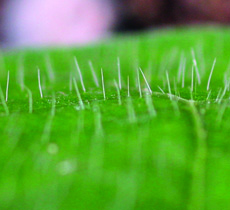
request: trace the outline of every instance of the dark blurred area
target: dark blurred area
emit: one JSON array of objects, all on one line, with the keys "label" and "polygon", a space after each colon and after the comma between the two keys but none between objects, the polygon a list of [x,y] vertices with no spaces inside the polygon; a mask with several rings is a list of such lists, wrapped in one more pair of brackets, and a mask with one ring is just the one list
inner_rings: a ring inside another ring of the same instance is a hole
[{"label": "dark blurred area", "polygon": [[168,26],[196,24],[230,24],[230,0],[64,0],[0,0],[0,34],[2,46],[12,46],[10,47],[27,46],[60,45],[82,45],[97,41],[107,37],[114,33],[121,33],[145,30]]},{"label": "dark blurred area", "polygon": [[228,24],[230,21],[230,0],[116,0],[119,4],[119,8],[118,12],[122,17],[119,21],[117,28],[122,31],[142,30],[150,27],[163,26],[183,25],[190,24],[205,24],[203,23],[212,24]]}]

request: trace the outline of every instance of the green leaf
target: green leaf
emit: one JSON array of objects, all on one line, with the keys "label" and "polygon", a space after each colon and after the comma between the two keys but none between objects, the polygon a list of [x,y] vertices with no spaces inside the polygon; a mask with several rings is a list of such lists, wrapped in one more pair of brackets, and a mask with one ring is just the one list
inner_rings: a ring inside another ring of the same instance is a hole
[{"label": "green leaf", "polygon": [[201,28],[161,30],[136,36],[118,37],[91,47],[74,48],[10,50],[2,53],[0,64],[0,169],[0,209],[160,209],[197,209],[229,209],[230,184],[229,177],[230,170],[229,157],[230,146],[229,139],[230,126],[229,91],[230,77],[229,66],[230,32],[228,28]]}]

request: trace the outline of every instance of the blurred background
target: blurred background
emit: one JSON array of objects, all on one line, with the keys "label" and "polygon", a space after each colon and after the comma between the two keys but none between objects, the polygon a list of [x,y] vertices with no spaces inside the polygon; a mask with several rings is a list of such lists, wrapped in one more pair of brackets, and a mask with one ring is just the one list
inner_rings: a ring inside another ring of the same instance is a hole
[{"label": "blurred background", "polygon": [[166,27],[196,24],[226,24],[230,23],[230,0],[63,0],[0,0],[0,31],[1,45],[13,47],[32,46],[61,45],[82,45],[89,44],[107,38],[115,33],[129,33],[144,30],[150,30],[162,27]]}]

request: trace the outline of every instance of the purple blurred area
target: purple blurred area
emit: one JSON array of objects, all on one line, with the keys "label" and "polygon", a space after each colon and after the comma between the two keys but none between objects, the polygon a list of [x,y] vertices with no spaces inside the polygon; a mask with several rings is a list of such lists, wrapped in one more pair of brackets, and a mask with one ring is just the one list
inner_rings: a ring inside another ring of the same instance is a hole
[{"label": "purple blurred area", "polygon": [[227,24],[230,22],[230,0],[0,0],[0,32],[1,42],[3,46],[18,47],[25,46],[70,45],[82,45],[91,43],[105,38],[116,32],[126,32],[149,29],[149,28],[178,25],[204,23]]},{"label": "purple blurred area", "polygon": [[92,42],[103,38],[109,35],[111,27],[113,26],[114,17],[114,13],[111,3],[105,0],[16,0],[18,1],[13,0],[5,2],[3,10],[2,26],[5,43],[10,46],[29,46],[52,45],[80,45]]}]

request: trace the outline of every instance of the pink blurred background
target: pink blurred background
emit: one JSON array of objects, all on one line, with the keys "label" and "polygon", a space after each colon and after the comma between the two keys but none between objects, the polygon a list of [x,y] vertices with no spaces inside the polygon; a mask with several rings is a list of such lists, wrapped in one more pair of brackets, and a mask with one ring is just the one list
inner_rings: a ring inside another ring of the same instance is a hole
[{"label": "pink blurred background", "polygon": [[2,45],[15,47],[28,46],[65,45],[81,45],[88,44],[109,37],[114,33],[141,30],[156,28],[166,26],[190,24],[210,23],[227,24],[230,22],[230,0],[135,0],[0,0],[0,16],[1,24],[0,28]]},{"label": "pink blurred background", "polygon": [[19,46],[36,45],[59,45],[84,44],[101,39],[109,35],[114,19],[114,12],[110,3],[104,0],[28,0],[18,0],[16,1],[11,1],[7,3],[4,9],[3,29],[6,36],[6,39],[9,45]]}]

